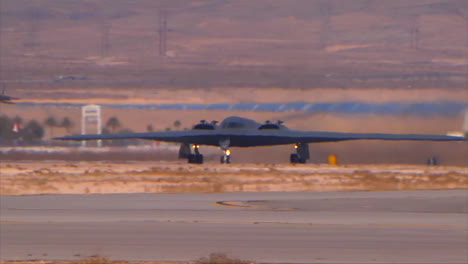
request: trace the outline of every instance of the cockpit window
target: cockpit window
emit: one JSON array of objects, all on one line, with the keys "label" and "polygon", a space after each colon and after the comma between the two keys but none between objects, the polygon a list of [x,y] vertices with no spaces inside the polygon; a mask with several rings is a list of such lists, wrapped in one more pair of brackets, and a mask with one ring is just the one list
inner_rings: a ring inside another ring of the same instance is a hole
[{"label": "cockpit window", "polygon": [[253,120],[248,119],[234,116],[230,116],[232,117],[228,117],[221,122],[220,127],[220,128],[225,129],[254,129],[258,127],[258,123]]},{"label": "cockpit window", "polygon": [[245,128],[245,124],[244,123],[236,122],[226,122],[228,123],[223,123],[222,126],[224,128],[237,129],[241,128]]},{"label": "cockpit window", "polygon": [[214,125],[206,123],[200,123],[202,124],[198,124],[193,127],[194,130],[215,130],[215,129]]}]

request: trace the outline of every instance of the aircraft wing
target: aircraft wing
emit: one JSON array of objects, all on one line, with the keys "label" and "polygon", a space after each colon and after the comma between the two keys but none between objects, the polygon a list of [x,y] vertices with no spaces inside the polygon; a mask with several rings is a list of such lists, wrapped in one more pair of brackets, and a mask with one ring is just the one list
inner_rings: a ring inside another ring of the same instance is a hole
[{"label": "aircraft wing", "polygon": [[112,140],[135,139],[140,139],[160,141],[173,142],[187,143],[196,144],[206,144],[204,143],[199,143],[199,141],[205,141],[208,139],[216,137],[216,133],[212,133],[215,131],[207,130],[180,130],[176,131],[164,131],[154,132],[132,133],[104,134],[94,134],[76,135],[53,138],[56,140],[72,140],[76,141],[89,140]]},{"label": "aircraft wing", "polygon": [[455,136],[441,135],[415,134],[397,134],[375,133],[353,133],[331,132],[309,131],[283,130],[273,130],[269,131],[255,130],[240,131],[200,130],[181,130],[177,131],[167,131],[155,132],[133,133],[107,134],[94,134],[69,136],[54,138],[58,140],[73,140],[77,141],[86,140],[110,140],[133,139],[141,139],[161,141],[215,146],[219,145],[220,140],[229,139],[231,147],[242,147],[265,146],[290,144],[301,143],[309,143],[332,142],[355,140],[401,140],[424,141],[467,141],[468,138]]},{"label": "aircraft wing", "polygon": [[285,130],[281,131],[253,131],[242,134],[236,134],[222,135],[226,138],[229,138],[232,146],[248,147],[253,146],[261,146],[278,145],[302,143],[310,143],[333,142],[356,140],[390,140],[433,141],[467,141],[468,138],[464,137],[441,135],[419,134],[399,134],[377,133],[350,133],[334,132],[306,131]]},{"label": "aircraft wing", "polygon": [[467,141],[468,138],[459,136],[440,135],[422,134],[400,134],[378,133],[353,133],[331,132],[323,132],[313,131],[309,132],[295,131],[297,132],[292,131],[291,135],[299,140],[299,142],[309,143],[318,142],[333,142],[355,140],[400,140],[423,141]]}]

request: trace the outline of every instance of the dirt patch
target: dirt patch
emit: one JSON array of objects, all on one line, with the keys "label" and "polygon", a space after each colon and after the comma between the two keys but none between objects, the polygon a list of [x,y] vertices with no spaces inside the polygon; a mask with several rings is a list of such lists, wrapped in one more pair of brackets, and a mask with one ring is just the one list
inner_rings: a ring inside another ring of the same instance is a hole
[{"label": "dirt patch", "polygon": [[249,192],[294,191],[392,190],[442,189],[453,189],[468,188],[468,168],[460,167],[439,167],[398,165],[365,165],[343,166],[313,165],[277,165],[267,164],[219,165],[209,164],[200,166],[177,163],[111,163],[93,162],[31,163],[4,163],[0,164],[1,175],[0,194],[5,195],[65,194],[106,193],[172,193],[195,192]]},{"label": "dirt patch", "polygon": [[[84,263],[73,261],[64,261],[40,260],[36,260],[34,261],[0,261],[0,264],[102,264],[100,263]],[[138,261],[108,261],[110,262],[106,262],[106,264],[196,264],[200,262],[192,262],[194,261],[186,262],[181,262],[153,261],[146,262]],[[234,264],[236,263],[231,263]]]},{"label": "dirt patch", "polygon": [[42,260],[29,260],[21,261],[23,260],[13,261],[0,261],[0,264],[250,264],[261,263],[248,261],[230,257],[223,253],[211,253],[208,257],[204,257],[199,259],[195,261],[186,261],[182,262],[178,261],[113,261],[107,258],[96,255],[95,256],[85,257],[80,260],[74,261]]}]

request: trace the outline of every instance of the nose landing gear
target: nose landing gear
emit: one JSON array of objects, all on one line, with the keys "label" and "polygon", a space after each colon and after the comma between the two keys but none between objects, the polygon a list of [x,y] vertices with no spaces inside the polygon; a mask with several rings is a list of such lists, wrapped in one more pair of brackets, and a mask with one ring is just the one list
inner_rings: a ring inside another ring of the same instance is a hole
[{"label": "nose landing gear", "polygon": [[227,164],[231,163],[231,155],[230,155],[231,153],[229,149],[228,149],[224,151],[224,155],[222,157],[221,155],[220,163],[222,164],[226,163]]},{"label": "nose landing gear", "polygon": [[223,164],[227,164],[231,163],[231,153],[229,149],[230,144],[231,142],[229,137],[224,137],[226,138],[221,138],[219,141],[219,146],[224,152],[220,159],[220,163]]},{"label": "nose landing gear", "polygon": [[305,164],[310,157],[310,155],[308,145],[307,143],[298,143],[294,146],[296,150],[296,153],[292,153],[290,156],[290,162],[293,164]]}]

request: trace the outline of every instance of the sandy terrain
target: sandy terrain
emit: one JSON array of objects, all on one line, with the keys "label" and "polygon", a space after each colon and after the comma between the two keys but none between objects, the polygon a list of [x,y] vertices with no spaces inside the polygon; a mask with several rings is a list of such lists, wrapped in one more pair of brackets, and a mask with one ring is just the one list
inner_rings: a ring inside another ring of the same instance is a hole
[{"label": "sandy terrain", "polygon": [[107,260],[100,262],[92,261],[88,260],[78,261],[68,261],[46,260],[30,260],[32,261],[26,260],[17,261],[13,260],[14,261],[7,260],[9,261],[0,261],[0,264],[193,264],[196,262],[184,262],[162,261],[130,261],[132,262],[124,261],[117,261]]},{"label": "sandy terrain", "polygon": [[161,193],[184,192],[226,192],[253,191],[257,192],[274,191],[323,191],[346,190],[395,190],[468,188],[468,168],[456,167],[438,167],[393,165],[367,166],[347,166],[305,165],[301,166],[256,164],[223,166],[210,164],[205,166],[199,166],[176,163],[118,163],[84,162],[77,163],[65,162],[9,162],[0,164],[1,176],[0,194],[5,195],[68,194],[97,193]]},{"label": "sandy terrain", "polygon": [[96,256],[87,257],[77,261],[73,261],[41,260],[14,260],[0,261],[0,264],[205,264],[216,263],[214,262],[208,262],[212,260],[216,260],[216,257],[221,257],[221,260],[224,260],[224,262],[220,262],[218,263],[231,264],[253,264],[258,262],[245,261],[230,257],[223,254],[214,254],[207,258],[203,258],[198,261],[180,262],[182,261],[115,261],[109,258],[102,257]]},{"label": "sandy terrain", "polygon": [[[26,260],[14,261],[16,260],[10,261],[11,260],[5,261],[0,261],[0,264],[198,264],[196,263],[202,264],[206,263],[209,264],[214,262],[208,262],[210,263],[199,261],[198,262],[192,261],[188,262],[172,261],[129,261],[131,262],[125,261],[114,261],[108,258],[101,257],[97,256],[92,256],[94,257],[84,258],[78,261],[68,261],[46,260]],[[225,264],[248,264],[246,263],[254,264],[254,262],[225,262]],[[226,260],[234,261],[238,259],[230,258]]]},{"label": "sandy terrain", "polygon": [[232,103],[254,102],[259,103],[294,102],[326,103],[331,102],[361,102],[374,103],[397,102],[404,103],[444,101],[463,102],[468,101],[468,89],[453,89],[449,93],[442,89],[421,88],[417,89],[393,89],[374,87],[370,89],[360,88],[352,89],[330,88],[304,89],[266,88],[235,88],[237,87],[202,89],[153,89],[141,90],[132,88],[128,89],[115,89],[103,87],[88,91],[80,89],[74,89],[65,86],[58,89],[42,89],[32,94],[27,86],[23,88],[17,88],[15,92],[22,98],[16,102],[49,103],[57,102],[75,104],[145,104],[174,103],[197,104]]},{"label": "sandy terrain", "polygon": [[[33,1],[6,1],[1,9],[4,13],[2,43],[2,71],[0,75],[13,96],[32,99],[63,98],[64,92],[82,98],[90,94],[102,93],[104,89],[122,90],[124,96],[129,92],[138,93],[138,99],[148,98],[141,93],[153,93],[159,89],[172,88],[182,89],[205,88],[275,87],[296,89],[323,88],[387,88],[407,90],[430,87],[445,91],[461,90],[466,86],[466,47],[465,20],[468,6],[462,1],[437,0],[385,1],[354,0],[333,2],[328,5],[322,1],[269,1],[268,8],[260,1],[185,1],[139,0],[128,4],[128,0],[114,0],[111,6],[103,2],[84,3],[71,1],[43,0],[40,5]],[[161,7],[168,12],[168,36],[166,56],[160,56],[158,38],[158,20]],[[87,92],[77,95],[75,90]],[[77,77],[73,79],[62,78],[68,76]],[[418,36],[410,36],[416,30]]]}]

